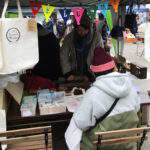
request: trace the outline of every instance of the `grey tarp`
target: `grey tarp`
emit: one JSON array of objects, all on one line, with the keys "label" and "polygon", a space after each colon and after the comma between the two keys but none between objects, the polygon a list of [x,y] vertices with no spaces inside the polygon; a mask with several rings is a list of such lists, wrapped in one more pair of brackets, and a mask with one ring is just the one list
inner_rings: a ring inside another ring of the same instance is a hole
[{"label": "grey tarp", "polygon": [[[102,2],[108,1],[110,0],[38,0],[36,1],[40,1],[45,4],[48,4],[59,7],[80,6],[89,6],[98,4]],[[23,7],[28,7],[29,5],[29,0],[20,0],[22,8]],[[134,4],[135,3],[137,3],[137,4],[141,3],[145,4],[143,3],[150,3],[150,0],[132,0]],[[120,0],[120,5],[128,5],[131,0]],[[9,6],[13,6],[12,7],[16,6],[16,0],[9,0],[10,2]],[[4,3],[4,0],[0,0],[0,8],[2,8]],[[32,0],[34,1],[36,0]]]}]

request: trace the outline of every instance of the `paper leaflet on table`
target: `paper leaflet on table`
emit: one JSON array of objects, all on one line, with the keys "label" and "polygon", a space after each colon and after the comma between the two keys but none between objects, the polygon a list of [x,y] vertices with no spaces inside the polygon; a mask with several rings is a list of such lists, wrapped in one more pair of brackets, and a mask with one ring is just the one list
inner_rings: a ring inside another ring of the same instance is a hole
[{"label": "paper leaflet on table", "polygon": [[75,111],[79,106],[83,98],[83,95],[75,95],[73,96],[66,96],[65,99],[65,103],[67,108],[69,112],[75,112]]}]

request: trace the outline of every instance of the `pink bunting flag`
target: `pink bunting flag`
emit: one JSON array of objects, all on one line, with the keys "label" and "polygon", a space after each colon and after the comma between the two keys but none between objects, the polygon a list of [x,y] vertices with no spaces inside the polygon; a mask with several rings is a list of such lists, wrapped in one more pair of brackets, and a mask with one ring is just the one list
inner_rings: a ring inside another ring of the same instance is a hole
[{"label": "pink bunting flag", "polygon": [[80,21],[84,11],[84,9],[76,8],[78,9],[72,9],[72,11],[74,14],[75,18],[77,22],[77,25],[80,25]]},{"label": "pink bunting flag", "polygon": [[30,0],[30,5],[32,9],[33,14],[33,18],[35,18],[37,13],[38,13],[42,5],[42,3],[37,1],[38,0],[32,1]]}]

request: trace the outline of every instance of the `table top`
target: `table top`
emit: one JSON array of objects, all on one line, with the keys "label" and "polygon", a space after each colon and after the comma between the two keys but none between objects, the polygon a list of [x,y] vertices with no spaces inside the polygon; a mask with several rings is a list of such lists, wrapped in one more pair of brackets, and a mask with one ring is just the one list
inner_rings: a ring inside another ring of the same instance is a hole
[{"label": "table top", "polygon": [[144,93],[140,93],[139,95],[140,97],[140,101],[141,99],[140,104],[141,106],[146,105],[150,105],[150,99],[149,95]]},{"label": "table top", "polygon": [[132,83],[136,85],[139,89],[139,94],[141,102],[141,105],[150,105],[150,98],[147,92],[149,89],[150,91],[150,79],[133,79],[132,77]]},{"label": "table top", "polygon": [[132,79],[132,83],[139,87],[141,90],[141,92],[147,94],[147,91],[150,90],[150,79]]}]

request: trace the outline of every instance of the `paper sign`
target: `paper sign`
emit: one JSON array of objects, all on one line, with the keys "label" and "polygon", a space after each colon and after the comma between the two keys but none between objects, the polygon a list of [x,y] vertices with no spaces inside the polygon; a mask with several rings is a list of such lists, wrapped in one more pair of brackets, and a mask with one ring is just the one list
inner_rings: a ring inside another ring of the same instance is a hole
[{"label": "paper sign", "polygon": [[63,9],[59,9],[59,11],[65,23],[65,25],[70,16],[71,9],[65,9],[67,8]]},{"label": "paper sign", "polygon": [[42,3],[41,2],[37,2],[37,0],[33,1],[30,0],[30,4],[33,14],[33,18],[35,18],[37,13],[38,13],[42,5]]},{"label": "paper sign", "polygon": [[121,0],[109,0],[109,1],[115,10],[115,12],[118,12],[119,1]]},{"label": "paper sign", "polygon": [[28,31],[31,32],[36,32],[37,30],[37,23],[35,19],[28,19]]},{"label": "paper sign", "polygon": [[76,8],[78,9],[72,9],[72,11],[74,14],[75,18],[77,22],[77,25],[80,25],[80,21],[84,11],[84,9]]},{"label": "paper sign", "polygon": [[44,21],[48,22],[51,15],[55,8],[55,7],[48,5],[42,5],[43,10],[46,20]]},{"label": "paper sign", "polygon": [[101,3],[97,5],[98,8],[104,16],[106,19],[106,14],[108,7],[108,2],[103,2],[105,3]]},{"label": "paper sign", "polygon": [[87,8],[87,12],[89,16],[90,16],[93,23],[94,23],[94,21],[97,9],[97,6],[95,6]]}]

